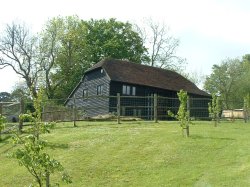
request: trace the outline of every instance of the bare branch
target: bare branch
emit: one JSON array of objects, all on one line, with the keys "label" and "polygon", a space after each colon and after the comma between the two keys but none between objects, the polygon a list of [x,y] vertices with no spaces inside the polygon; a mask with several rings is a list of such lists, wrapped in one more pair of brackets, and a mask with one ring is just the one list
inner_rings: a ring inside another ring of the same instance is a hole
[{"label": "bare branch", "polygon": [[181,69],[181,67],[185,64],[181,63],[185,60],[184,59],[177,56],[176,53],[177,49],[179,45],[179,40],[171,36],[169,29],[164,23],[161,24],[153,21],[150,17],[144,21],[145,26],[141,28],[139,26],[135,26],[136,29],[139,33],[144,42],[144,45],[147,46],[150,56],[151,62],[150,60],[150,65],[153,66],[170,69],[174,70]]},{"label": "bare branch", "polygon": [[30,35],[28,29],[24,26],[13,23],[11,25],[7,25],[5,32],[1,38],[0,36],[0,52],[1,56],[0,67],[2,68],[7,67],[11,67],[14,71],[16,73],[24,78],[29,89],[32,90],[32,86],[35,86],[36,82],[39,63],[37,63],[36,55],[35,51],[36,45],[36,39]]}]

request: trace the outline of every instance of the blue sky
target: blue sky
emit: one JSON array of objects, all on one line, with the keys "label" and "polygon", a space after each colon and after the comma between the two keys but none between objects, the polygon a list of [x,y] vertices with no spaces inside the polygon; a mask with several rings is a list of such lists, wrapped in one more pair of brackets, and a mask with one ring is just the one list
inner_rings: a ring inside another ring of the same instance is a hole
[{"label": "blue sky", "polygon": [[[177,52],[178,55],[187,59],[187,71],[195,71],[207,75],[211,73],[211,68],[213,64],[219,64],[223,59],[240,57],[250,52],[250,36],[249,38],[250,28],[249,22],[250,14],[250,1],[246,0],[152,0],[128,0],[124,1],[114,0],[29,0],[9,0],[1,2],[0,21],[0,31],[2,31],[7,23],[14,21],[20,21],[24,22],[30,26],[34,32],[38,32],[42,26],[48,19],[59,15],[64,16],[73,15],[77,15],[82,19],[88,19],[93,18],[97,19],[114,17],[121,21],[129,21],[135,23],[141,22],[143,18],[149,17],[159,22],[165,22],[170,28],[172,34],[180,40],[180,46]],[[0,70],[0,92],[5,91],[11,91],[15,84],[21,81],[10,68]]]}]

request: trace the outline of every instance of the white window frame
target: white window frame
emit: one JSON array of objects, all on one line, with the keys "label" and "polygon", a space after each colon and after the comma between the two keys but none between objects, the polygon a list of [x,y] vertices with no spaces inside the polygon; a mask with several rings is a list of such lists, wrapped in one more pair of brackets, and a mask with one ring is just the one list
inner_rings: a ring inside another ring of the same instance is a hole
[{"label": "white window frame", "polygon": [[136,94],[136,87],[134,85],[132,88],[132,95],[135,96]]},{"label": "white window frame", "polygon": [[99,85],[97,85],[97,90],[96,88],[97,93],[96,91],[97,95],[103,95],[103,84]]},{"label": "white window frame", "polygon": [[125,95],[131,95],[135,96],[136,94],[136,87],[135,86],[123,85],[122,88],[122,94]]},{"label": "white window frame", "polygon": [[83,89],[83,98],[87,98],[88,96],[88,89]]}]

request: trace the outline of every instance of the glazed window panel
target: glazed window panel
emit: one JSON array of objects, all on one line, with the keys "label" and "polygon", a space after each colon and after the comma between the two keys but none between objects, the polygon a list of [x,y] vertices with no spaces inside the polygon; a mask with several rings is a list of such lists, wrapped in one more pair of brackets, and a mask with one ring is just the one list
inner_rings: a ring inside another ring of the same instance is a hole
[{"label": "glazed window panel", "polygon": [[97,95],[103,95],[103,85],[98,85],[97,88]]},{"label": "glazed window panel", "polygon": [[83,98],[89,97],[88,96],[88,89],[84,89],[83,92]]},{"label": "glazed window panel", "polygon": [[136,87],[132,87],[132,95],[135,96],[136,94]]}]

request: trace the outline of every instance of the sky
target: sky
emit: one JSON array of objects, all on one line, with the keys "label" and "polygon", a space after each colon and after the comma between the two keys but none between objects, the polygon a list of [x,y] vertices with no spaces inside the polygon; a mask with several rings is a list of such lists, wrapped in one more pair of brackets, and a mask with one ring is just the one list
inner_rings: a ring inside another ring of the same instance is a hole
[{"label": "sky", "polygon": [[[23,0],[10,0],[1,2],[0,21],[0,36],[7,23],[10,24],[14,21],[23,22],[30,27],[33,32],[39,32],[44,24],[51,18],[58,16],[64,16],[77,15],[80,19],[87,20],[91,18],[98,19],[102,19],[115,18],[120,21],[128,21],[132,23],[141,23],[143,19],[151,17],[154,21],[168,25],[173,36],[180,40],[180,45],[177,51],[177,55],[187,59],[187,66],[186,70],[189,72],[198,72],[198,74],[210,75],[213,64],[219,64],[227,58],[240,58],[244,55],[250,53],[250,27],[249,23],[250,13],[250,0],[128,0],[124,1],[114,0]],[[6,91],[11,92],[16,84],[19,84],[21,80],[10,68],[0,69],[0,92]]]}]

